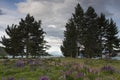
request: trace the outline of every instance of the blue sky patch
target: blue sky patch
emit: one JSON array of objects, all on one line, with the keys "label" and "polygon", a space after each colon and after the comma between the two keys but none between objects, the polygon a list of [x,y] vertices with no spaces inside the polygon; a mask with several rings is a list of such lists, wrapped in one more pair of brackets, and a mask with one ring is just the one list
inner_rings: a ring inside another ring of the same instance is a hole
[{"label": "blue sky patch", "polygon": [[15,4],[21,2],[25,1],[26,0],[0,0],[0,8],[15,9],[17,8]]}]

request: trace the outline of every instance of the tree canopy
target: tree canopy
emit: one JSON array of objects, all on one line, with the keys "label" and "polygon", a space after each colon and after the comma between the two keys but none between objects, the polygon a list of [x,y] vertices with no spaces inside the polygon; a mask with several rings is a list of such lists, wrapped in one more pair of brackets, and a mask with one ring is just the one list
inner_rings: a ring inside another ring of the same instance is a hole
[{"label": "tree canopy", "polygon": [[[109,54],[113,54],[114,48],[119,49],[119,39],[117,35],[118,35],[118,30],[116,25],[113,20],[114,19],[106,19],[105,15],[102,12],[101,15],[99,15],[95,12],[94,8],[90,6],[86,11],[83,10],[79,3],[78,3],[75,8],[75,14],[74,12],[71,19],[67,22],[65,27],[66,29],[64,33],[64,38],[63,43],[61,47],[61,50],[64,55],[64,56],[69,57],[76,57],[75,55],[79,56],[80,52],[81,53],[85,56],[84,57],[92,58],[93,57],[98,57],[102,56],[102,52],[104,49],[109,51]],[[78,43],[80,44],[79,46],[77,45]],[[75,44],[74,46],[72,45]],[[83,48],[84,46],[84,50]],[[72,52],[73,51],[75,52]]]},{"label": "tree canopy", "polygon": [[30,16],[30,14],[26,14],[28,15],[24,18],[26,19],[21,19],[21,22],[20,20],[19,25],[15,25],[13,24],[12,26],[8,26],[6,30],[5,30],[6,32],[9,37],[7,38],[4,36],[3,35],[2,39],[1,43],[5,46],[5,50],[9,53],[8,54],[13,56],[14,57],[19,55],[23,56],[24,55],[25,57],[25,54],[27,58],[30,56],[36,57],[38,56],[45,55],[47,54],[46,49],[49,47],[45,44],[47,43],[44,39],[45,35],[45,31],[44,33],[42,26],[41,28],[41,20],[37,21],[35,20],[33,16]]}]

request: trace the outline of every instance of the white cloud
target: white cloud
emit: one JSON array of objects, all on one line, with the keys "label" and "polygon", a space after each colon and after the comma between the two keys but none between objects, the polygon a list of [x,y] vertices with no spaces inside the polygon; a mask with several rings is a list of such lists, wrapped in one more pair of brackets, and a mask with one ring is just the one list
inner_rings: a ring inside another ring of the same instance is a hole
[{"label": "white cloud", "polygon": [[43,19],[41,20],[45,22],[45,24],[57,24],[57,25],[61,23],[65,23],[67,20],[69,16],[70,18],[72,11],[73,13],[74,7],[76,3],[74,0],[62,0],[61,2],[57,0],[50,0],[52,1],[46,0],[27,0],[26,2],[22,2],[17,4],[18,8],[18,11],[22,13],[30,13],[35,16],[36,16],[36,18],[41,19]]},{"label": "white cloud", "polygon": [[48,41],[48,45],[52,46],[51,47],[48,51],[49,53],[58,52],[60,55],[61,53],[60,48],[62,41],[63,40],[58,37],[48,36],[44,38],[46,39],[44,40]]},{"label": "white cloud", "polygon": [[49,25],[46,27],[52,28],[56,28],[56,26],[54,25]]},{"label": "white cloud", "polygon": [[20,6],[18,8],[18,10],[22,13],[30,13],[34,15],[39,15],[43,16],[49,14],[50,10],[51,12],[51,6],[53,5],[39,2],[34,1],[36,2],[30,1],[29,1],[25,3],[23,2],[22,2],[16,5]]}]

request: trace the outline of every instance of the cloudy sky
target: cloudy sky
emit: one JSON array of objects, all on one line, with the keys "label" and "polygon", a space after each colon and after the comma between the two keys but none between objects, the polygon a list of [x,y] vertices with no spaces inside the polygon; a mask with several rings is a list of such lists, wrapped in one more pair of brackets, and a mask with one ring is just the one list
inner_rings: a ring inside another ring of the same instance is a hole
[{"label": "cloudy sky", "polygon": [[113,18],[117,25],[119,30],[120,30],[120,0],[0,0],[0,37],[4,35],[6,35],[7,36],[4,31],[7,26],[7,25],[18,24],[18,23],[20,20],[20,19],[25,17],[27,13],[29,13],[34,16],[36,20],[42,20],[42,27],[43,27],[45,32],[47,32],[47,34],[45,38],[48,42],[49,45],[51,45],[51,47],[48,51],[49,53],[57,55],[58,54],[62,55],[61,54],[60,48],[59,48],[62,43],[62,41],[64,37],[63,33],[65,29],[65,24],[70,17],[71,17],[72,13],[74,13],[74,8],[78,2],[79,3],[80,3],[82,7],[86,10],[88,6],[93,6],[98,14],[102,12],[103,13],[109,18]]}]

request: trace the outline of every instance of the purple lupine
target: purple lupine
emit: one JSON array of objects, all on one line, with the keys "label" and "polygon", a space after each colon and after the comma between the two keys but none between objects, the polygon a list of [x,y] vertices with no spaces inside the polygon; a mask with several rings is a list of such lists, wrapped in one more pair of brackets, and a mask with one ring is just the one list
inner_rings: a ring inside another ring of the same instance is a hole
[{"label": "purple lupine", "polygon": [[96,73],[95,69],[89,68],[88,67],[88,72],[91,73]]},{"label": "purple lupine", "polygon": [[43,76],[38,80],[50,80],[49,77],[45,76]]},{"label": "purple lupine", "polygon": [[33,62],[32,58],[31,60],[28,60],[27,63],[29,64],[33,63]]},{"label": "purple lupine", "polygon": [[76,74],[76,78],[80,78],[84,76],[84,73],[81,72]]},{"label": "purple lupine", "polygon": [[29,65],[34,66],[41,64],[40,63],[40,61],[38,60],[30,60],[29,63]]},{"label": "purple lupine", "polygon": [[28,60],[28,62],[26,62],[30,65],[34,65],[34,60]]},{"label": "purple lupine", "polygon": [[15,65],[17,67],[24,67],[25,65],[24,61],[20,60],[18,60]]},{"label": "purple lupine", "polygon": [[72,73],[70,71],[66,71],[65,74],[66,75],[70,75]]},{"label": "purple lupine", "polygon": [[104,66],[100,69],[103,71],[104,71],[113,72],[111,73],[115,72],[115,70],[112,66]]},{"label": "purple lupine", "polygon": [[9,78],[6,79],[8,80],[15,80],[15,78],[13,77]]}]

